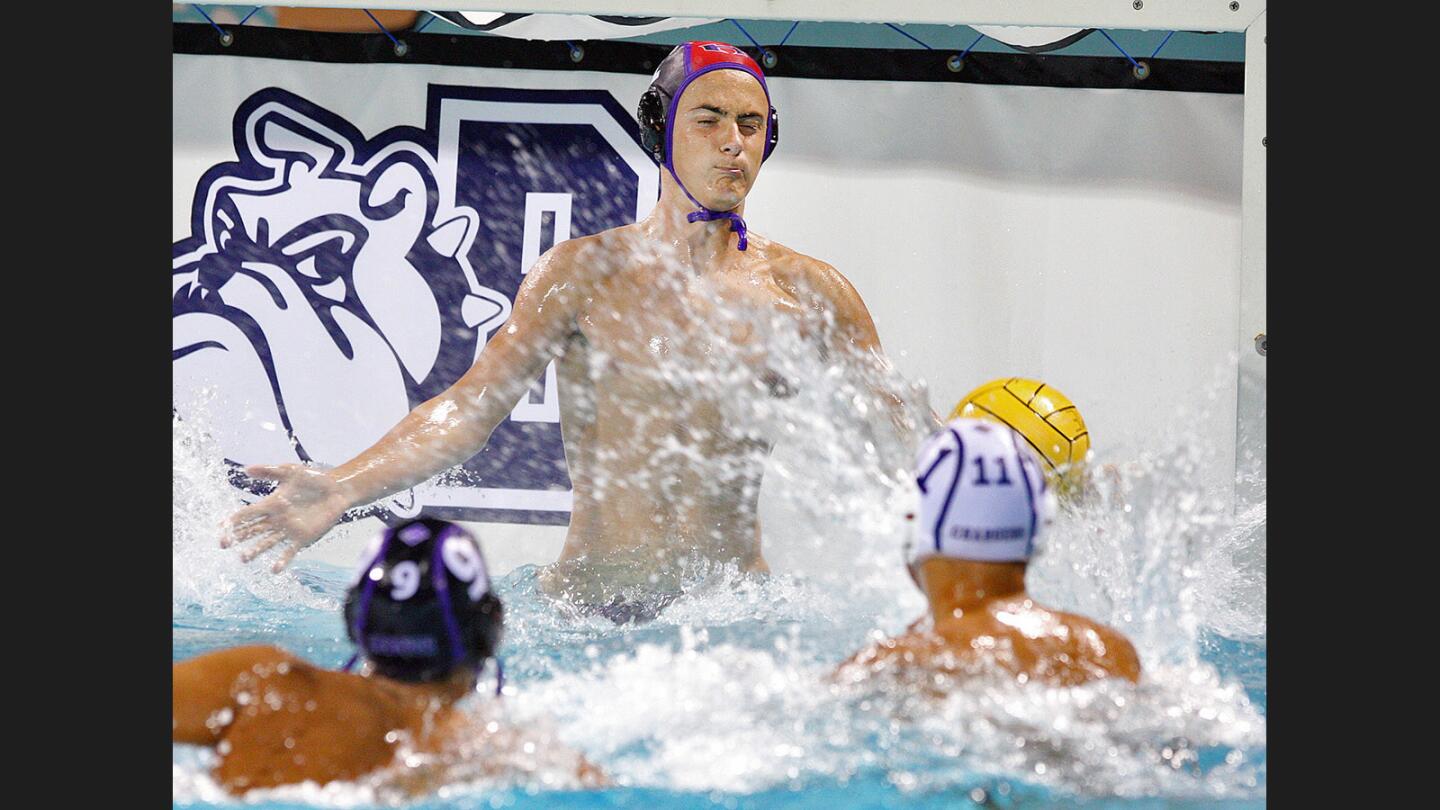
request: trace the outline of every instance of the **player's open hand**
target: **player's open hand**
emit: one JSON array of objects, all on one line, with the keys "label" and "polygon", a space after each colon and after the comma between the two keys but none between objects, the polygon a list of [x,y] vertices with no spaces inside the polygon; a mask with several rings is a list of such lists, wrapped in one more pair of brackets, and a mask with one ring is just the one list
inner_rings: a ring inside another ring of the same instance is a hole
[{"label": "player's open hand", "polygon": [[256,502],[237,511],[223,523],[220,547],[241,546],[241,559],[247,563],[277,545],[285,544],[271,569],[277,573],[285,568],[298,552],[317,541],[338,521],[348,506],[340,485],[324,471],[297,464],[256,465],[245,468],[245,473],[253,479],[276,481],[278,485],[273,492]]}]

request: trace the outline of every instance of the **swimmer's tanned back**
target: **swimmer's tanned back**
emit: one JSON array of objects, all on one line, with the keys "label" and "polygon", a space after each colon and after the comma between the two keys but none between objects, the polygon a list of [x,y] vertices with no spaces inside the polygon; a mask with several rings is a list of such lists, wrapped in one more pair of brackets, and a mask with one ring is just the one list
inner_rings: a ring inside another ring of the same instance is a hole
[{"label": "swimmer's tanned back", "polygon": [[[745,200],[775,139],[768,89],[758,66],[738,49],[719,43],[685,43],[666,57],[641,105],[641,125],[661,165],[662,196],[651,214],[637,223],[557,244],[531,267],[514,300],[511,318],[488,343],[472,368],[446,392],[419,406],[366,452],[328,471],[292,465],[250,467],[248,474],[280,483],[274,492],[231,517],[224,542],[243,542],[246,560],[280,544],[277,570],[322,535],[348,510],[420,483],[476,454],[550,360],[558,358],[562,434],[573,493],[571,520],[561,558],[541,574],[545,590],[582,604],[605,605],[624,587],[665,593],[680,590],[686,566],[714,563],[764,573],[758,513],[760,479],[773,439],[758,432],[734,381],[758,398],[785,396],[786,385],[767,363],[766,333],[778,322],[800,334],[813,356],[865,371],[888,368],[873,322],[855,288],[833,267],[749,231],[743,220]],[[903,438],[910,435],[899,396],[871,385],[882,427]]]},{"label": "swimmer's tanned back", "polygon": [[903,677],[917,675],[927,690],[942,692],[929,677],[939,672],[962,677],[1000,670],[1020,679],[1068,687],[1111,676],[1138,683],[1141,666],[1133,645],[1117,631],[1085,617],[1040,606],[1025,590],[1025,570],[1050,509],[1044,476],[1037,458],[1009,427],[976,419],[957,417],[924,445],[916,472],[921,503],[909,552],[910,571],[929,601],[929,613],[899,637],[885,639],[856,654],[839,669],[841,679],[857,681],[879,672]]},{"label": "swimmer's tanned back", "polygon": [[[502,634],[502,606],[492,592],[477,542],[462,527],[441,521],[419,520],[386,530],[366,551],[345,603],[347,629],[362,651],[361,672],[325,670],[274,646],[253,645],[217,650],[172,665],[172,741],[213,747],[219,755],[213,776],[232,794],[309,781],[321,785],[379,775],[383,785],[402,794],[424,793],[450,780],[450,769],[458,768],[466,775],[512,777],[527,766],[513,754],[527,742],[517,728],[478,721],[460,703],[476,691],[478,672],[494,655]],[[600,784],[604,777],[579,754],[552,743],[545,750],[580,784]]]}]

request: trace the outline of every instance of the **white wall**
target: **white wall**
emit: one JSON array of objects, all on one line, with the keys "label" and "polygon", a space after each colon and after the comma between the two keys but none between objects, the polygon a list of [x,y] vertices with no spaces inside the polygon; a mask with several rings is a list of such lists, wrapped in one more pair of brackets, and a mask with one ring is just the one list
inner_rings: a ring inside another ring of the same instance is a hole
[{"label": "white wall", "polygon": [[[776,79],[775,96],[782,113],[782,142],[748,205],[754,228],[837,266],[862,292],[889,353],[904,373],[924,378],[942,415],[972,387],[991,378],[1012,374],[1044,378],[1076,401],[1087,419],[1098,454],[1127,454],[1168,428],[1176,410],[1220,378],[1234,400],[1234,374],[1217,373],[1234,345],[1238,297],[1241,97],[1204,94],[858,82],[812,82]],[[1215,413],[1217,441],[1235,415]]]}]

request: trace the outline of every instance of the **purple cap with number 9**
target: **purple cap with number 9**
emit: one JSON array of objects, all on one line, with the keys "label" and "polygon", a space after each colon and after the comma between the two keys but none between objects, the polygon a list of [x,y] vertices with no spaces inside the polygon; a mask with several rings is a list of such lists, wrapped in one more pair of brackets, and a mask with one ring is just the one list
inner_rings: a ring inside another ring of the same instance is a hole
[{"label": "purple cap with number 9", "polygon": [[385,529],[367,546],[346,598],[343,612],[349,636],[380,675],[408,682],[440,681],[459,668],[480,669],[495,653],[503,632],[503,610],[500,600],[493,594],[487,569],[477,539],[459,524],[423,517]]}]

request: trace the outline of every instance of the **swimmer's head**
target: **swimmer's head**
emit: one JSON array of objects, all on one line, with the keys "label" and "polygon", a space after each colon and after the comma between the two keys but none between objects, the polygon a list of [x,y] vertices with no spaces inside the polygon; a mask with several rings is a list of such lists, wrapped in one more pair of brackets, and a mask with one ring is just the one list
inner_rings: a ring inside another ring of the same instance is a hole
[{"label": "swimmer's head", "polygon": [[1044,467],[1047,482],[1062,501],[1073,500],[1081,494],[1084,486],[1086,460],[1091,448],[1089,430],[1076,404],[1053,386],[1040,380],[1017,377],[1005,377],[990,381],[972,390],[957,404],[950,417],[974,417],[1004,424],[1017,432],[1037,454]]},{"label": "swimmer's head", "polygon": [[752,186],[762,163],[770,155],[778,141],[778,119],[770,100],[764,76],[758,64],[737,47],[721,42],[695,41],[676,46],[657,68],[650,87],[642,97],[638,112],[642,141],[654,159],[671,172],[679,185],[700,207],[716,211],[729,211],[740,205]]},{"label": "swimmer's head", "polygon": [[972,418],[956,418],[926,440],[920,451],[915,472],[920,498],[905,555],[913,578],[921,562],[934,557],[981,562],[1028,562],[1035,552],[1035,542],[1053,515],[1053,497],[1045,482],[1040,461],[1022,438],[1004,425]]},{"label": "swimmer's head", "polygon": [[501,601],[492,593],[488,573],[477,540],[460,525],[441,520],[420,518],[384,530],[367,547],[345,601],[344,614],[348,634],[381,676],[408,682],[431,682],[445,679],[458,670],[477,671],[494,654],[502,636],[503,616]]}]

